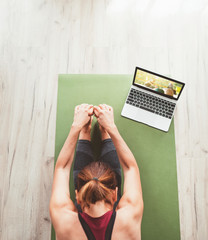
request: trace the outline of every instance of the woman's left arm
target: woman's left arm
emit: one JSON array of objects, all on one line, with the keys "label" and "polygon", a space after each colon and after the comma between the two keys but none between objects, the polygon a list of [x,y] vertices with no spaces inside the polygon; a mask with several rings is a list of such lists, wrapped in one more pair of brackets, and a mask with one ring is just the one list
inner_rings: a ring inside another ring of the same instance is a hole
[{"label": "woman's left arm", "polygon": [[70,171],[74,156],[75,149],[77,140],[80,132],[84,125],[86,125],[90,120],[90,118],[93,113],[93,105],[83,104],[75,107],[74,117],[74,121],[71,128],[68,136],[65,142],[63,147],[60,152],[57,160],[54,172],[54,177],[51,197],[50,204],[50,209],[51,215],[53,210],[58,209],[65,207],[70,210],[77,211],[74,204],[70,197],[69,187]]}]

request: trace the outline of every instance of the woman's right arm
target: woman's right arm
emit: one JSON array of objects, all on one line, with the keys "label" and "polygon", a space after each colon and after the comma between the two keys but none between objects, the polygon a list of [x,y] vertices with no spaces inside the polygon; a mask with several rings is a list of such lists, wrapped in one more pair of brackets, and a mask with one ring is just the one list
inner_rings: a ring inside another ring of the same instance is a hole
[{"label": "woman's right arm", "polygon": [[131,151],[121,136],[114,122],[113,108],[107,105],[103,104],[98,107],[94,107],[95,114],[97,115],[98,123],[102,125],[107,131],[111,137],[116,149],[120,163],[123,169],[124,175],[124,182],[123,195],[119,202],[118,208],[120,208],[131,205],[135,209],[135,213],[139,214],[142,218],[143,208],[143,204],[142,189],[141,185],[139,169],[136,161]]}]

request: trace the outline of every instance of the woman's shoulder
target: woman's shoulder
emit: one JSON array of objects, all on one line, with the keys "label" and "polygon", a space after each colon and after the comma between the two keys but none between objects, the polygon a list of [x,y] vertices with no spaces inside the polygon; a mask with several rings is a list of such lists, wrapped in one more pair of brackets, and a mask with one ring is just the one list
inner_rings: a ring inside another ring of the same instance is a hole
[{"label": "woman's shoulder", "polygon": [[55,227],[56,237],[57,235],[57,240],[62,239],[66,240],[70,239],[83,240],[87,239],[79,220],[78,213],[70,210],[65,209],[64,208],[62,213],[59,213],[59,225]]},{"label": "woman's shoulder", "polygon": [[141,224],[142,216],[140,216],[133,210],[135,209],[130,206],[126,206],[126,207],[121,208],[116,211],[116,218],[112,235],[112,239],[120,239],[118,240],[127,239],[135,239],[137,240],[141,238]]},{"label": "woman's shoulder", "polygon": [[120,201],[116,209],[118,217],[121,221],[128,224],[129,223],[129,219],[133,219],[132,220],[137,222],[141,222],[143,214],[143,205],[141,204],[136,205],[125,202],[120,203]]}]

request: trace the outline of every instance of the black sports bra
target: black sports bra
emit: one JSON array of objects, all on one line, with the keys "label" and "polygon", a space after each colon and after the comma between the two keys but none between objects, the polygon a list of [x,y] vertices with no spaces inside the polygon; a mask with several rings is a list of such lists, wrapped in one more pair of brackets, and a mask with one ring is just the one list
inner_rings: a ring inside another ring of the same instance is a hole
[{"label": "black sports bra", "polygon": [[[89,240],[99,240],[101,239],[96,239],[90,227],[81,215],[82,210],[79,210],[78,214],[79,220],[88,239]],[[111,237],[116,216],[116,211],[115,211],[117,204],[114,204],[113,211],[113,212],[110,219],[105,232],[105,236],[103,236],[103,239],[107,240],[111,240]]]}]

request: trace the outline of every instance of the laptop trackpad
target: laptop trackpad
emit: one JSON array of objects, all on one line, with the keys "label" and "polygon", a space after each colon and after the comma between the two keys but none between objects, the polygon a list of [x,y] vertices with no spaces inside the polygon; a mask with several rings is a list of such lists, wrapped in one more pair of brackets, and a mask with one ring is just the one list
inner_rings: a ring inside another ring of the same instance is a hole
[{"label": "laptop trackpad", "polygon": [[172,120],[164,117],[160,116],[148,111],[132,106],[128,104],[125,104],[121,114],[123,116],[134,120],[140,122],[144,123],[151,126],[156,127],[168,129],[169,122]]}]

